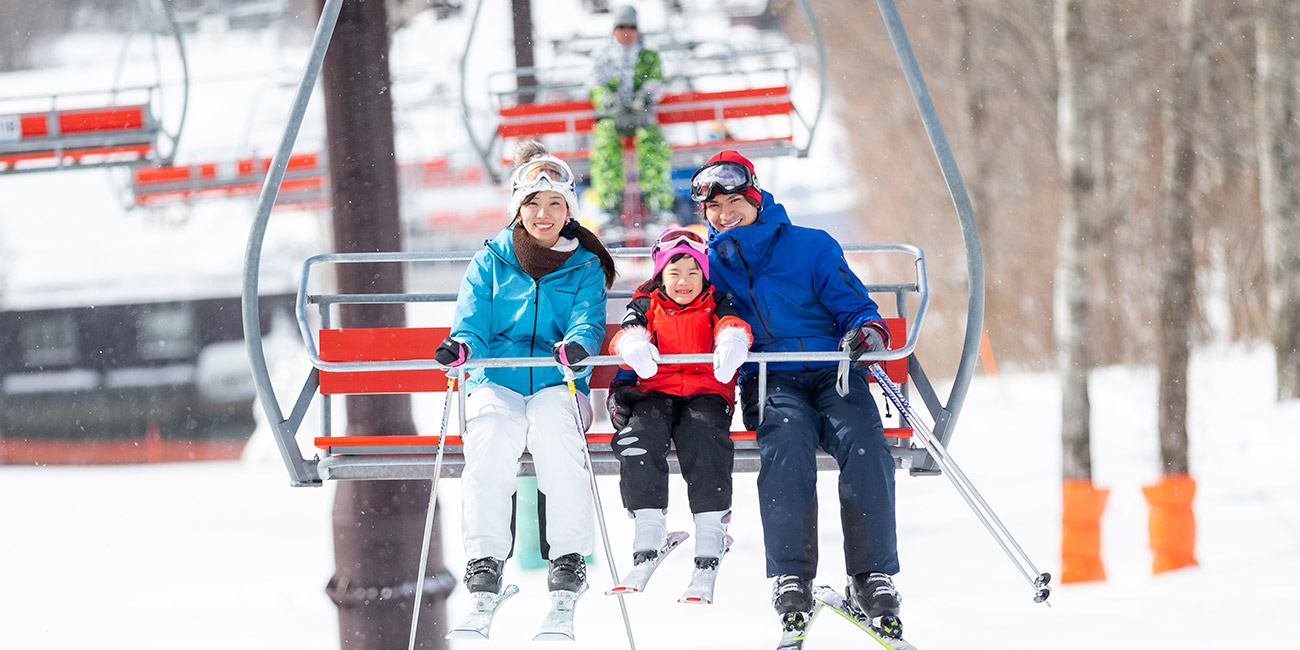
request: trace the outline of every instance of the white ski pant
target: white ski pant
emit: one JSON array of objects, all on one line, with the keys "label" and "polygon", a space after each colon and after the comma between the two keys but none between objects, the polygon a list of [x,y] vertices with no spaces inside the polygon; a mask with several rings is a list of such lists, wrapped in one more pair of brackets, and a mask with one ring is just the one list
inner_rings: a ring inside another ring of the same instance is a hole
[{"label": "white ski pant", "polygon": [[571,553],[591,554],[593,543],[593,502],[585,454],[585,430],[591,425],[592,413],[589,398],[579,391],[576,395],[583,431],[576,430],[575,400],[564,385],[547,388],[527,397],[498,385],[484,383],[466,396],[466,431],[462,441],[465,464],[462,476],[462,521],[466,556],[471,559],[486,557],[505,559],[510,555],[513,544],[511,526],[519,458],[526,449],[532,456],[540,495],[545,495],[545,533],[551,559]]}]

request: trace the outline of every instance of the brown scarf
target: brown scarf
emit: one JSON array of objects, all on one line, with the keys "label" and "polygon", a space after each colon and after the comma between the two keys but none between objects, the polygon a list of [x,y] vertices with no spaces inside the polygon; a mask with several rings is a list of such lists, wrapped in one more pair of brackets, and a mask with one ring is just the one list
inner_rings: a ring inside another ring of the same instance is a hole
[{"label": "brown scarf", "polygon": [[561,251],[542,246],[535,238],[530,235],[522,225],[516,225],[513,232],[513,242],[516,256],[523,270],[535,280],[539,280],[544,276],[558,269],[577,250]]}]

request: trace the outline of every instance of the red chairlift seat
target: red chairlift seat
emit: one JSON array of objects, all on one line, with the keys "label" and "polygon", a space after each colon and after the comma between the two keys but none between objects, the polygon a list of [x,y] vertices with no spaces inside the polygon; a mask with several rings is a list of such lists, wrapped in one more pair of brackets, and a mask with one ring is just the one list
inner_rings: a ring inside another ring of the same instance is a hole
[{"label": "red chairlift seat", "polygon": [[[208,163],[180,166],[145,167],[134,169],[132,176],[132,188],[135,206],[151,206],[171,203],[190,202],[205,199],[258,195],[261,189],[272,159],[251,157],[225,163]],[[277,196],[276,206],[287,207],[317,208],[329,204],[328,183],[324,157],[317,153],[293,154],[289,159],[284,179]]]},{"label": "red chairlift seat", "polygon": [[149,160],[155,156],[160,126],[145,103],[97,108],[82,108],[4,115],[0,115],[0,172],[38,171],[73,166],[92,166],[108,164],[130,164]]},{"label": "red chairlift seat", "polygon": [[[736,149],[751,158],[791,155],[797,152],[792,127],[794,110],[790,86],[779,86],[712,92],[682,92],[665,95],[655,108],[657,120],[673,148],[672,165],[676,167],[699,164],[705,158],[720,149]],[[503,143],[525,138],[549,138],[557,140],[551,148],[553,154],[565,160],[579,174],[587,172],[590,150],[582,147],[598,119],[595,107],[586,99],[541,103],[521,104],[499,108],[498,136]],[[776,134],[759,138],[742,138],[728,136],[738,120],[783,116],[787,118]],[[678,125],[695,125],[694,129],[672,129]],[[710,128],[715,125],[721,126],[721,136]],[[507,168],[511,162],[507,159],[501,162]]]},{"label": "red chairlift seat", "polygon": [[[256,196],[261,189],[272,159],[247,157],[231,162],[137,168],[132,174],[132,188],[135,206],[148,206],[244,196]],[[276,206],[306,209],[320,209],[329,205],[328,170],[325,156],[317,153],[293,154],[288,161],[283,182],[277,195]],[[466,167],[454,166],[446,156],[430,159],[398,163],[399,180],[405,189],[422,189],[481,183],[484,178],[483,170],[478,166]]]},{"label": "red chairlift seat", "polygon": [[[336,362],[381,361],[427,359],[449,332],[447,327],[320,329],[320,360]],[[439,443],[437,435],[387,436],[327,436],[315,437],[314,445],[328,454],[317,466],[323,478],[347,479],[354,470],[366,473],[368,463],[392,464],[417,457],[434,458]],[[324,371],[319,372],[319,390],[322,395],[439,393],[447,389],[447,375],[442,369],[338,372]],[[586,435],[594,470],[599,474],[617,474],[620,468],[611,448],[612,433],[607,423]],[[735,471],[757,471],[760,465],[755,432],[740,430],[730,433],[736,448]],[[443,461],[444,476],[459,476],[464,464],[462,440],[454,431],[448,431]],[[886,428],[885,436],[901,466],[906,466],[910,453],[911,428]],[[616,372],[615,366],[596,366],[589,381],[592,389],[607,389]],[[895,348],[900,348],[907,336],[905,318],[886,318]],[[887,374],[896,383],[903,384],[907,379],[906,358],[884,362]],[[610,324],[600,354],[609,355],[608,345],[619,325]],[[828,469],[836,467],[834,459],[819,451],[819,468]],[[532,475],[531,457],[525,455],[520,468],[521,475]],[[679,471],[674,453],[669,462],[674,471]]]}]

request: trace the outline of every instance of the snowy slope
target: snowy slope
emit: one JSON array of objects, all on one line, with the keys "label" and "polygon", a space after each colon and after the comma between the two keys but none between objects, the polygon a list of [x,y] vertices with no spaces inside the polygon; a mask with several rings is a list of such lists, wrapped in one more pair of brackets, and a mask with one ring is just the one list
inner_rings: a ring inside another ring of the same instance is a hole
[{"label": "snowy slope", "polygon": [[[1093,373],[1094,459],[1098,483],[1113,491],[1102,525],[1107,582],[1056,587],[1051,609],[1031,602],[1031,591],[944,478],[898,476],[899,534],[903,571],[898,577],[909,638],[921,648],[1207,650],[1227,647],[1280,648],[1289,646],[1291,616],[1300,594],[1300,443],[1295,436],[1300,403],[1273,404],[1270,355],[1261,350],[1201,350],[1192,361],[1192,471],[1199,481],[1196,503],[1199,567],[1152,577],[1141,486],[1156,476],[1154,374],[1150,369],[1105,368]],[[292,489],[277,458],[260,464],[215,463],[107,468],[0,468],[0,613],[0,647],[30,649],[90,647],[112,650],[338,647],[336,616],[322,589],[333,568],[329,526],[333,487]],[[1041,570],[1059,572],[1059,390],[1051,374],[976,379],[951,452]],[[753,474],[738,475],[733,533],[738,542],[721,569],[715,606],[686,606],[675,603],[689,576],[690,554],[670,555],[647,593],[627,597],[639,648],[771,648],[779,631],[769,608],[770,581],[764,577]],[[529,637],[545,612],[543,573],[521,571],[512,560],[506,572],[524,591],[506,606],[492,641],[453,647],[516,648]],[[580,608],[576,648],[618,648],[626,643],[616,602],[599,594],[612,583],[603,560],[589,571],[594,588]],[[626,568],[632,528],[619,507],[616,478],[599,482],[618,560]],[[447,565],[458,573],[465,560],[458,546],[458,480],[441,486]],[[823,507],[821,581],[836,581],[842,568],[833,508]],[[806,647],[812,650],[863,643],[846,623],[829,617],[818,622]],[[674,479],[669,523],[689,530],[683,485]],[[820,476],[821,504],[835,503],[834,476]],[[466,593],[458,588],[449,604],[453,614],[467,609]]]}]

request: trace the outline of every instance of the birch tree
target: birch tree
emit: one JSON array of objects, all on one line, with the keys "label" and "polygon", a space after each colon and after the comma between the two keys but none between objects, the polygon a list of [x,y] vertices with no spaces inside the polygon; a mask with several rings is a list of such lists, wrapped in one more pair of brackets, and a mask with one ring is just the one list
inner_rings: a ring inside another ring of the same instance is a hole
[{"label": "birch tree", "polygon": [[1300,187],[1297,183],[1300,130],[1297,115],[1297,78],[1300,73],[1300,47],[1296,37],[1300,32],[1300,4],[1290,0],[1261,0],[1256,27],[1256,73],[1255,104],[1260,203],[1263,214],[1269,319],[1276,359],[1277,399],[1300,399]]},{"label": "birch tree", "polygon": [[1054,328],[1062,390],[1062,473],[1065,480],[1091,480],[1090,425],[1090,407],[1088,389],[1088,372],[1091,366],[1089,351],[1089,315],[1091,299],[1086,267],[1096,239],[1095,229],[1091,227],[1095,210],[1095,167],[1090,145],[1089,109],[1092,101],[1087,82],[1087,40],[1081,0],[1057,0],[1053,31],[1057,57],[1058,79],[1057,119],[1057,150],[1059,163],[1066,190],[1059,241],[1054,293]]},{"label": "birch tree", "polygon": [[1202,48],[1201,16],[1203,0],[1181,0],[1178,13],[1177,54],[1173,62],[1173,75],[1162,109],[1163,137],[1162,166],[1163,208],[1166,231],[1163,254],[1165,265],[1162,273],[1157,364],[1159,373],[1158,422],[1162,471],[1165,475],[1184,475],[1189,473],[1186,413],[1187,403],[1187,371],[1190,348],[1190,324],[1194,307],[1195,286],[1195,266],[1193,248],[1195,217],[1192,202],[1196,162],[1193,139],[1194,118],[1197,104],[1196,61]]}]

